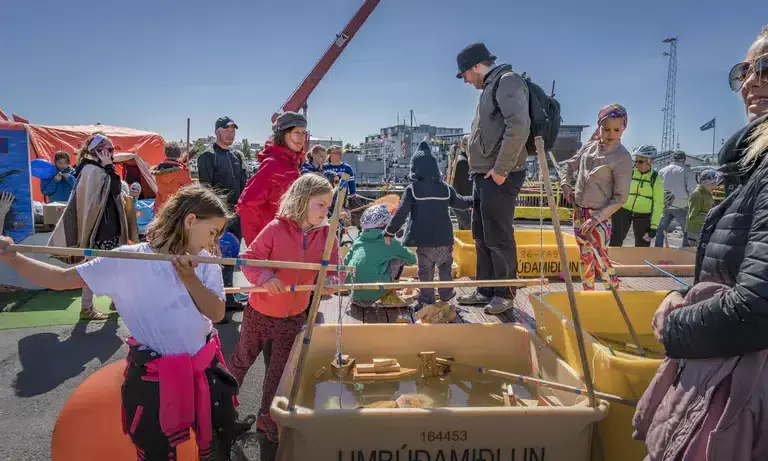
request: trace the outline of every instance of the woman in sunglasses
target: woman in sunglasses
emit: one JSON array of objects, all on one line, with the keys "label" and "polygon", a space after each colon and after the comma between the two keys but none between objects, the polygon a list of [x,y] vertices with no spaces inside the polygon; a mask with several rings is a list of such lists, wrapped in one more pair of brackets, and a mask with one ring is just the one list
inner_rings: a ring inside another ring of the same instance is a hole
[{"label": "woman in sunglasses", "polygon": [[[59,247],[75,247],[111,250],[128,243],[128,223],[121,193],[121,180],[113,165],[114,146],[110,139],[102,133],[96,133],[88,138],[77,155],[76,184],[63,215],[59,221],[51,236],[48,245]],[[108,316],[96,310],[93,303],[93,292],[85,286],[82,291],[81,318],[85,320],[105,320]],[[70,258],[67,262],[74,263]]]},{"label": "woman in sunglasses", "polygon": [[634,438],[645,440],[651,460],[749,460],[768,459],[768,367],[768,218],[768,81],[766,77],[765,60],[768,53],[768,26],[764,28],[747,53],[745,62],[736,65],[730,75],[732,89],[741,91],[750,124],[733,137],[720,153],[720,162],[729,167],[742,186],[734,189],[726,199],[706,215],[699,237],[693,287],[668,294],[654,315],[652,326],[669,359],[663,362],[638,405],[633,424],[637,431]]}]

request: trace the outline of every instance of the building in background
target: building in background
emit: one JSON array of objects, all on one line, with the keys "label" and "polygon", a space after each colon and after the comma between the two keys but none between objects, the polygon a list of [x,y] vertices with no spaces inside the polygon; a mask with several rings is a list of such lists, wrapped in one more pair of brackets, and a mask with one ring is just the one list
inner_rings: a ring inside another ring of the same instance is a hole
[{"label": "building in background", "polygon": [[339,146],[344,147],[344,144],[341,138],[334,138],[332,137],[328,138],[310,137],[309,147],[313,146],[317,144],[324,146],[327,149],[335,145]]},{"label": "building in background", "polygon": [[582,141],[583,130],[589,127],[589,125],[560,125],[558,136],[553,151],[553,155],[558,163],[567,160],[577,153],[583,144]]},{"label": "building in background", "polygon": [[[378,134],[367,136],[361,145],[361,153],[366,159],[375,161],[403,159],[409,162],[413,154],[417,149],[420,142],[425,141],[433,141],[436,146],[443,142],[448,145],[460,141],[461,137],[464,132],[463,128],[452,128],[424,125],[412,126],[403,124],[380,129]],[[433,153],[439,154],[443,149],[433,149]]]}]

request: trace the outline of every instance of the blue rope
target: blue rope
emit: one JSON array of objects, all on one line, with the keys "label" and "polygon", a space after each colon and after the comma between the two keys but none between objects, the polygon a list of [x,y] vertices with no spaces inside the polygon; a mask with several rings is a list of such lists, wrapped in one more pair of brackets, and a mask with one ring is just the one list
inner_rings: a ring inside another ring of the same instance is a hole
[{"label": "blue rope", "polygon": [[685,282],[668,272],[664,270],[650,262],[646,260],[643,262],[660,272],[666,275],[681,284],[687,288],[691,285]]},{"label": "blue rope", "polygon": [[84,249],[83,252],[85,257],[90,257],[94,255],[94,251],[91,249]]},{"label": "blue rope", "polygon": [[330,266],[329,265],[329,260],[321,260],[321,266],[326,267]]}]

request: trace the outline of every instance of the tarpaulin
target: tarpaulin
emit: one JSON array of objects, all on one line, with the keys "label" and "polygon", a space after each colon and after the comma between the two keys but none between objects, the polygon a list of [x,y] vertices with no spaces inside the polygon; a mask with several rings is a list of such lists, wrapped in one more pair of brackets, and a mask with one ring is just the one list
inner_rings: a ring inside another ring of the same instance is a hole
[{"label": "tarpaulin", "polygon": [[[164,159],[165,140],[158,134],[139,130],[103,125],[69,126],[49,126],[31,125],[9,122],[0,120],[0,129],[26,129],[30,140],[30,160],[40,158],[52,161],[55,152],[62,150],[70,154],[72,163],[75,164],[75,154],[82,146],[85,140],[95,132],[101,132],[111,138],[117,152],[130,152],[137,153],[144,161],[153,166],[161,163]],[[44,202],[43,196],[40,190],[39,180],[33,179],[32,189],[33,199],[37,201]]]}]

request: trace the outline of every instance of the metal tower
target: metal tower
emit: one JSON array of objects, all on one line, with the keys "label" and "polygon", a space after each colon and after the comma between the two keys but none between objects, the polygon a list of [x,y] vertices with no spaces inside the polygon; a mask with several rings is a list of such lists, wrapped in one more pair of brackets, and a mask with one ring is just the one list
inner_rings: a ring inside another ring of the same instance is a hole
[{"label": "metal tower", "polygon": [[670,51],[663,54],[669,57],[668,73],[667,80],[665,100],[663,128],[660,152],[663,157],[671,157],[670,153],[676,150],[675,141],[675,100],[676,84],[677,62],[677,49],[678,37],[673,37],[663,40],[663,43],[670,43]]}]

